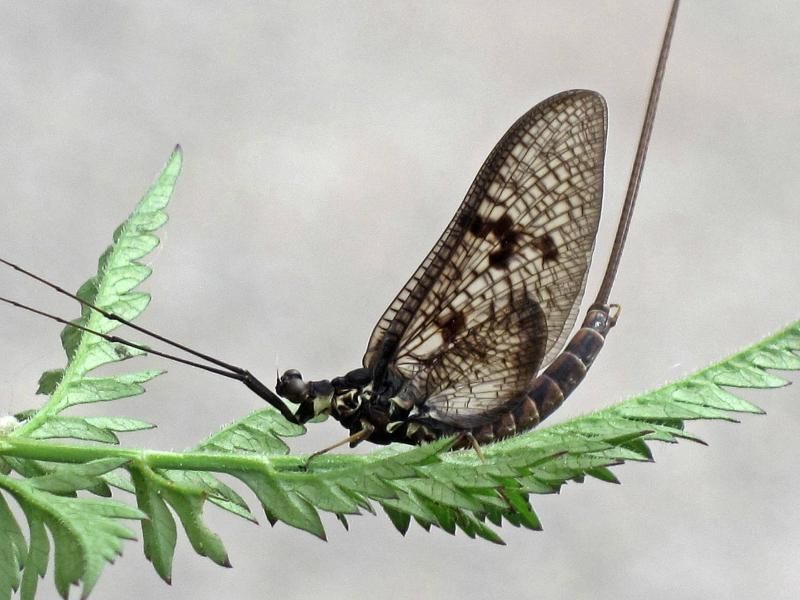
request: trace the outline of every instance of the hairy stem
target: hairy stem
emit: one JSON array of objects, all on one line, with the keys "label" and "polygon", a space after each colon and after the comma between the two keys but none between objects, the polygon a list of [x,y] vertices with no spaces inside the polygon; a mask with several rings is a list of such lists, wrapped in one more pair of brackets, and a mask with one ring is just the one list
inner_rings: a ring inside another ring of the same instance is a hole
[{"label": "hairy stem", "polygon": [[169,469],[193,471],[226,472],[236,471],[293,470],[304,468],[306,464],[306,458],[295,456],[280,456],[248,455],[206,452],[171,452],[115,447],[62,444],[16,437],[0,437],[0,456],[7,456],[60,463],[84,463],[99,459],[115,457],[128,459],[139,462],[155,469]]}]

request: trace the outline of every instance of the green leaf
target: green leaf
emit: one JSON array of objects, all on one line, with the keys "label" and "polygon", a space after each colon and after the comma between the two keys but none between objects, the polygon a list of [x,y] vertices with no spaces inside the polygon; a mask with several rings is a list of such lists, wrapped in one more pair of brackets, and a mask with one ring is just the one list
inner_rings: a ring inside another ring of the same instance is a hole
[{"label": "green leaf", "polygon": [[[164,211],[174,188],[181,166],[181,149],[176,148],[157,180],[143,197],[127,220],[115,230],[112,245],[108,247],[99,260],[97,274],[82,285],[76,294],[82,299],[127,320],[132,320],[142,312],[149,302],[149,295],[133,290],[150,275],[150,268],[138,262],[158,245],[158,239],[153,233],[166,222],[167,217]],[[28,435],[45,424],[51,417],[69,407],[80,403],[113,400],[143,393],[141,384],[161,373],[153,371],[108,377],[86,377],[89,372],[102,365],[123,360],[143,353],[117,343],[112,343],[87,332],[68,326],[62,331],[62,342],[67,358],[67,368],[45,372],[40,379],[39,391],[51,395],[47,404],[28,421],[13,433],[20,435]],[[109,333],[121,324],[117,321],[109,319],[98,312],[83,306],[77,323],[94,331]]]},{"label": "green leaf", "polygon": [[20,595],[23,600],[34,600],[39,579],[45,575],[47,568],[50,549],[50,543],[44,525],[44,518],[33,508],[27,505],[25,512],[30,528],[30,537],[29,550],[25,562]]},{"label": "green leaf", "polygon": [[151,479],[141,469],[134,469],[131,473],[135,487],[138,507],[149,517],[142,521],[143,543],[145,556],[153,565],[159,576],[169,584],[172,579],[172,566],[177,537],[177,531],[174,519],[160,493],[158,486],[151,484]]},{"label": "green leaf", "polygon": [[505,545],[505,543],[496,532],[489,527],[481,520],[466,512],[458,511],[456,514],[457,526],[471,538],[478,536],[486,540],[499,545]]},{"label": "green leaf", "polygon": [[515,515],[519,517],[519,522],[526,527],[533,530],[541,530],[542,526],[540,521],[533,509],[526,495],[519,490],[507,485],[503,493],[508,500],[510,508],[514,511]]},{"label": "green leaf", "polygon": [[119,444],[119,439],[114,432],[127,432],[150,429],[156,426],[143,421],[121,417],[76,417],[60,416],[52,416],[30,434],[30,438],[37,439],[67,438],[113,444]]},{"label": "green leaf", "polygon": [[54,369],[43,372],[39,379],[36,393],[44,395],[52,395],[63,378],[65,373],[64,369],[58,368],[60,369]]},{"label": "green leaf", "polygon": [[[140,503],[140,507],[149,515],[150,521],[147,527],[143,526],[147,559],[151,559],[159,574],[167,581],[171,576],[171,559],[175,544],[174,521],[166,508],[164,501],[173,509],[180,519],[187,536],[195,551],[202,556],[206,556],[219,565],[230,567],[230,562],[220,538],[204,525],[202,515],[206,495],[203,489],[185,484],[178,484],[140,462],[130,469],[137,492],[137,499]],[[166,524],[166,530],[160,531],[162,524]]]},{"label": "green leaf", "polygon": [[[55,576],[57,591],[66,598],[70,584],[82,582],[84,598],[91,591],[102,571],[103,566],[121,553],[121,542],[126,539],[134,539],[133,532],[119,523],[119,519],[140,519],[146,517],[138,509],[110,500],[95,500],[54,495],[36,488],[27,481],[13,479],[6,476],[0,476],[0,486],[14,496],[25,512],[33,535],[34,529],[45,525],[53,537],[55,552]],[[43,547],[31,547],[31,552],[41,554]],[[33,570],[40,571],[40,565]]]},{"label": "green leaf", "polygon": [[781,387],[787,385],[788,381],[768,373],[756,365],[751,363],[746,356],[739,356],[705,370],[707,375],[715,384],[745,388],[760,388]]},{"label": "green leaf", "polygon": [[91,489],[104,481],[99,477],[119,468],[127,463],[127,459],[111,457],[80,464],[74,464],[62,465],[46,474],[28,479],[28,483],[40,490],[58,494],[69,494],[84,489]]},{"label": "green leaf", "polygon": [[229,567],[231,566],[227,553],[219,536],[210,530],[203,522],[202,514],[205,498],[202,492],[198,490],[193,493],[189,493],[184,489],[180,489],[176,486],[170,485],[161,487],[163,496],[179,517],[189,540],[194,550],[199,554],[207,557],[220,566]]},{"label": "green leaf", "polygon": [[117,436],[109,430],[94,426],[81,417],[53,416],[32,432],[30,437],[36,439],[69,438],[115,444],[119,443]]},{"label": "green leaf", "polygon": [[[63,469],[65,473],[69,473],[71,468],[76,468],[71,465],[64,465],[54,462],[47,462],[24,459],[8,458],[8,462],[12,466],[14,471],[27,478],[31,481],[49,475],[54,474]],[[94,477],[85,480],[87,485],[86,487],[81,487],[78,489],[85,489],[99,496],[110,497],[111,493],[106,482],[106,478],[113,474],[109,472],[98,477]],[[100,461],[119,461],[119,458],[100,459]],[[53,447],[54,454],[58,452],[58,446]],[[74,492],[64,491],[64,494],[74,495]],[[125,462],[126,458],[121,461]],[[81,465],[77,465],[79,469]]]},{"label": "green leaf", "polygon": [[124,417],[84,417],[86,422],[93,426],[115,432],[131,432],[152,429],[156,427],[155,425],[147,422],[136,419]]},{"label": "green leaf", "polygon": [[228,425],[199,444],[196,449],[201,451],[216,452],[249,453],[274,455],[288,453],[288,446],[279,438],[297,436],[305,433],[305,427],[287,422],[278,412],[271,408],[263,408],[252,413],[243,418]]},{"label": "green leaf", "polygon": [[[42,512],[48,513],[45,523],[55,536],[56,529],[55,524],[63,527],[70,541],[70,547],[79,551],[77,555],[82,560],[79,579],[83,582],[84,597],[90,592],[100,575],[105,562],[110,562],[121,553],[121,541],[135,539],[134,532],[117,522],[121,519],[141,519],[146,516],[135,508],[114,501],[49,496],[48,501],[48,508]],[[58,544],[56,540],[56,568],[58,569]],[[79,580],[73,577],[70,582]],[[70,562],[75,558],[71,557]]]},{"label": "green leaf", "polygon": [[51,519],[46,522],[52,536],[54,545],[55,581],[56,589],[63,598],[68,598],[71,584],[78,584],[85,572],[85,563],[88,558],[77,539],[71,535],[66,525],[60,521]]},{"label": "green leaf", "polygon": [[384,503],[383,509],[397,530],[404,536],[407,531],[411,521],[410,515],[406,512],[399,511]]},{"label": "green leaf", "polygon": [[596,466],[598,467],[588,468],[586,471],[587,474],[601,481],[609,483],[620,484],[620,482],[616,476],[614,475],[612,471],[604,466]]},{"label": "green leaf", "polygon": [[[305,427],[288,422],[272,408],[262,408],[226,426],[196,446],[194,450],[199,452],[266,455],[287,454],[288,448],[281,438],[300,435],[305,432]],[[208,500],[221,508],[248,520],[256,522],[247,504],[238,493],[209,473],[173,470],[164,470],[161,474],[180,486],[191,486],[203,491]]]},{"label": "green leaf", "polygon": [[360,503],[345,490],[334,483],[314,478],[302,477],[299,481],[295,482],[293,488],[300,497],[313,499],[314,505],[319,509],[340,515],[351,514],[360,514]]},{"label": "green leaf", "polygon": [[88,403],[106,401],[110,401],[142,394],[145,390],[141,384],[151,380],[165,371],[159,370],[150,370],[141,372],[123,374],[112,377],[85,377],[63,386],[62,409],[71,406]]},{"label": "green leaf", "polygon": [[[300,435],[305,432],[305,427],[288,422],[272,408],[262,408],[226,426],[196,446],[194,450],[199,452],[267,455],[284,454],[288,453],[288,447],[280,438]],[[247,504],[238,493],[209,473],[173,470],[163,470],[162,475],[180,486],[190,486],[201,490],[208,500],[223,509],[255,523],[256,521]]]},{"label": "green leaf", "polygon": [[689,382],[679,387],[669,390],[673,399],[678,400],[683,403],[705,406],[725,411],[763,414],[763,410],[730,392],[709,381],[700,381],[696,383]]},{"label": "green leaf", "polygon": [[[31,480],[22,482],[2,474],[0,484],[18,500],[29,521],[31,541],[22,577],[22,597],[33,598],[39,579],[46,569],[49,546],[45,528],[50,530],[54,543],[56,588],[65,598],[72,583],[83,582],[85,596],[92,589],[105,562],[119,553],[121,540],[132,538],[132,532],[118,523],[118,519],[138,519],[145,516],[137,510],[110,500],[100,501],[69,497],[79,489],[88,489],[96,493],[110,494],[106,480],[125,487],[126,481],[112,472],[125,464],[127,459],[111,458],[72,465],[57,465],[8,457],[3,462]],[[113,400],[140,394],[144,391],[142,384],[158,375],[160,371],[125,374],[112,377],[87,377],[88,372],[101,365],[125,359],[141,353],[68,326],[61,335],[68,362],[66,368],[47,371],[40,377],[39,392],[50,395],[49,402],[8,435],[32,439],[67,438],[118,444],[115,433],[150,428],[149,424],[131,419],[107,417],[82,418],[56,415],[66,408],[82,403]],[[78,292],[79,297],[128,320],[135,318],[148,304],[149,296],[133,289],[150,275],[150,268],[137,262],[156,246],[158,241],[152,233],[166,221],[165,207],[173,190],[181,164],[180,150],[176,148],[158,180],[145,195],[129,218],[115,231],[113,243],[100,258],[97,275],[82,285]],[[93,330],[108,333],[120,324],[84,307],[78,323]],[[3,561],[7,565],[13,565],[13,560]]]},{"label": "green leaf", "polygon": [[101,478],[108,486],[111,486],[129,493],[135,493],[135,489],[128,473],[120,470],[104,474]]},{"label": "green leaf", "polygon": [[21,530],[2,495],[0,495],[0,598],[9,598],[18,589],[21,578],[21,572],[28,551],[26,542]]},{"label": "green leaf", "polygon": [[258,472],[236,472],[232,473],[249,487],[259,499],[266,514],[271,522],[282,521],[290,525],[309,532],[322,539],[326,538],[320,518],[314,507],[301,495],[292,489],[291,483],[279,478],[272,472],[265,470]]},{"label": "green leaf", "polygon": [[192,471],[182,471],[174,470],[163,470],[160,474],[180,486],[189,486],[202,491],[208,501],[229,512],[257,524],[257,522],[244,499],[234,490],[208,472]]}]

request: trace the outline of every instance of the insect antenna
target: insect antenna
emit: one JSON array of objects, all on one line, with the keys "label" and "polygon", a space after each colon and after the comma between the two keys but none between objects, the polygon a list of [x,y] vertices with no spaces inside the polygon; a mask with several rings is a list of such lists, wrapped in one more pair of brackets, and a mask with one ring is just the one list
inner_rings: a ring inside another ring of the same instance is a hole
[{"label": "insect antenna", "polygon": [[117,343],[155,355],[176,362],[239,381],[279,411],[290,422],[297,423],[295,416],[280,398],[247,370],[198,351],[145,328],[93,304],[57,285],[7,260],[0,258],[1,263],[78,302],[83,306],[99,313],[108,319],[127,326],[141,333],[210,363],[215,367],[160,351],[115,335],[106,334],[67,320],[17,301],[0,296],[0,301],[13,306],[50,319],[67,326],[98,336],[112,343]]},{"label": "insect antenna", "polygon": [[662,85],[668,55],[678,10],[679,0],[674,0],[663,39],[658,61],[651,88],[644,120],[631,173],[619,223],[608,264],[594,304],[607,304],[610,293],[617,271],[630,224],[638,192],[654,121],[656,109]]}]

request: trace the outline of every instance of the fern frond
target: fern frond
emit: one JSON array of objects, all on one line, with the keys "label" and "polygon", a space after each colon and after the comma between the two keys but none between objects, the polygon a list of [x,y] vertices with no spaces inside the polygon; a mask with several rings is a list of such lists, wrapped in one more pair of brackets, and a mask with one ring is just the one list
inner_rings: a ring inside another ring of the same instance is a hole
[{"label": "fern frond", "polygon": [[[45,573],[50,547],[43,529],[48,529],[53,539],[56,587],[63,597],[67,597],[70,585],[83,583],[83,597],[88,595],[100,576],[104,564],[121,554],[122,541],[136,538],[131,530],[119,523],[119,519],[144,519],[145,514],[128,505],[111,500],[94,500],[54,494],[46,490],[55,488],[62,492],[67,482],[65,478],[46,478],[23,480],[1,475],[0,487],[14,498],[24,511],[30,530],[30,541],[27,547],[18,525],[12,526],[13,519],[4,500],[0,506],[0,524],[7,535],[0,539],[0,554],[8,558],[0,572],[0,591],[16,590],[24,579],[23,597],[33,598],[38,578]],[[93,477],[96,470],[93,465],[82,465],[85,477]],[[100,470],[111,470],[121,465],[117,460],[105,463]],[[77,472],[82,468],[73,468],[73,483],[78,483],[83,477]],[[81,483],[77,487],[87,487]]]},{"label": "fern frond", "polygon": [[[349,517],[381,508],[402,534],[415,522],[425,529],[435,528],[503,544],[497,530],[505,523],[534,530],[541,529],[541,521],[530,501],[533,495],[557,492],[567,481],[582,481],[587,477],[618,484],[613,467],[627,461],[650,461],[652,442],[702,441],[686,429],[687,421],[702,419],[735,420],[736,413],[762,413],[761,409],[736,395],[730,388],[774,388],[788,382],[767,369],[800,370],[800,325],[799,321],[767,339],[679,381],[559,425],[538,429],[485,447],[481,458],[473,450],[451,452],[452,439],[414,448],[391,446],[367,455],[339,454],[292,456],[284,439],[304,434],[307,428],[288,423],[272,408],[262,408],[230,424],[184,453],[118,447],[118,434],[150,428],[150,423],[125,417],[79,417],[62,413],[77,404],[114,400],[143,393],[143,385],[161,372],[147,371],[110,376],[90,375],[95,368],[142,353],[69,327],[61,334],[68,362],[65,368],[43,374],[39,390],[51,396],[41,409],[6,419],[0,428],[0,524],[0,599],[19,589],[23,598],[32,599],[53,550],[56,587],[65,598],[71,584],[82,583],[84,596],[92,590],[104,565],[119,553],[122,541],[134,538],[124,520],[142,520],[143,551],[163,580],[171,581],[173,556],[180,527],[197,553],[220,565],[230,566],[222,539],[203,522],[206,501],[252,522],[256,520],[244,496],[217,476],[231,476],[254,494],[271,524],[284,523],[325,539],[322,513],[333,513],[346,528]],[[166,221],[165,208],[180,168],[180,153],[176,149],[160,177],[129,218],[114,234],[114,243],[101,257],[97,275],[82,285],[79,296],[130,321],[149,303],[147,295],[134,290],[151,272],[138,261],[159,243],[153,232]],[[109,332],[119,324],[85,309],[78,322],[96,331]],[[27,540],[6,500],[11,497],[20,505],[28,523]],[[138,508],[109,499],[112,487],[134,494]],[[97,497],[80,497],[86,490]]]},{"label": "fern frond", "polygon": [[[41,437],[73,437],[100,441],[115,442],[114,432],[90,422],[79,428],[68,423],[50,424],[53,417],[69,407],[83,403],[113,400],[140,394],[144,391],[142,384],[159,375],[163,371],[148,371],[110,377],[89,377],[88,373],[102,365],[120,361],[144,353],[121,344],[114,344],[94,335],[67,325],[61,333],[62,345],[67,357],[66,368],[46,371],[40,379],[38,392],[50,396],[45,405],[10,435],[28,436],[41,427],[49,427],[50,431]],[[180,148],[176,147],[159,177],[143,197],[126,221],[114,231],[113,241],[100,258],[96,275],[87,280],[77,292],[77,297],[127,320],[135,319],[149,303],[150,296],[134,289],[151,274],[151,268],[138,262],[158,245],[159,241],[154,232],[168,221],[165,209],[175,186],[182,162]],[[120,323],[82,305],[81,317],[73,322],[97,332],[108,333],[119,327]],[[103,440],[98,430],[108,432]]]},{"label": "fern frond", "polygon": [[[127,505],[107,500],[87,500],[74,497],[77,490],[88,490],[100,496],[111,496],[105,477],[117,478],[113,473],[128,460],[113,457],[72,465],[59,464],[59,460],[41,461],[9,456],[5,461],[0,487],[16,499],[26,515],[30,531],[28,548],[21,546],[16,528],[10,525],[4,498],[0,507],[0,525],[7,534],[7,543],[0,541],[0,597],[8,596],[21,585],[23,598],[34,597],[38,580],[46,571],[50,546],[44,530],[48,528],[53,539],[57,590],[66,598],[70,584],[82,582],[85,597],[95,584],[104,564],[120,553],[121,539],[134,539],[133,532],[117,523],[117,519],[141,519],[146,515]],[[62,332],[61,339],[67,358],[66,368],[45,372],[40,379],[38,392],[50,397],[40,409],[28,412],[22,422],[4,433],[10,438],[33,439],[63,438],[114,444],[119,443],[117,433],[151,428],[151,424],[123,417],[78,417],[59,414],[68,408],[83,403],[114,400],[143,393],[142,384],[159,375],[162,371],[147,371],[107,377],[92,377],[87,374],[98,367],[144,353],[68,326]],[[150,268],[138,262],[160,243],[153,233],[167,221],[165,209],[173,190],[181,167],[181,149],[176,148],[157,180],[140,201],[132,214],[114,233],[113,242],[100,258],[96,275],[85,282],[76,293],[80,298],[128,320],[137,317],[149,303],[149,296],[134,289],[151,274]],[[74,322],[97,332],[108,333],[120,325],[84,305],[80,318]],[[11,468],[26,480],[8,477]]]}]

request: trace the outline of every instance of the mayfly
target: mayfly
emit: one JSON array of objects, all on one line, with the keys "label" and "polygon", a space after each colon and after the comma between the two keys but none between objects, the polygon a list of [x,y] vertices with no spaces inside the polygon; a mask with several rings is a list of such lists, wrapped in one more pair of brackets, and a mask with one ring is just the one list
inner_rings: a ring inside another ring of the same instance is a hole
[{"label": "mayfly", "polygon": [[[104,338],[241,381],[292,421],[302,423],[321,415],[334,417],[351,433],[341,444],[362,442],[418,444],[454,434],[456,447],[489,443],[532,428],[555,411],[584,378],[616,320],[620,307],[608,303],[638,191],[679,2],[675,0],[668,20],[617,233],[602,284],[577,333],[566,343],[576,319],[587,277],[600,218],[607,123],[606,103],[599,93],[575,89],[552,96],[530,109],[511,126],[486,159],[459,208],[439,240],[386,310],[372,332],[361,367],[330,380],[306,381],[294,368],[283,373],[276,382],[277,395],[246,370],[191,349],[91,305],[46,280],[10,262],[0,261],[111,318],[214,365],[209,365],[157,351],[112,335],[101,334]],[[2,300],[72,326],[81,327],[14,301]],[[299,407],[294,412],[280,397]]]}]

